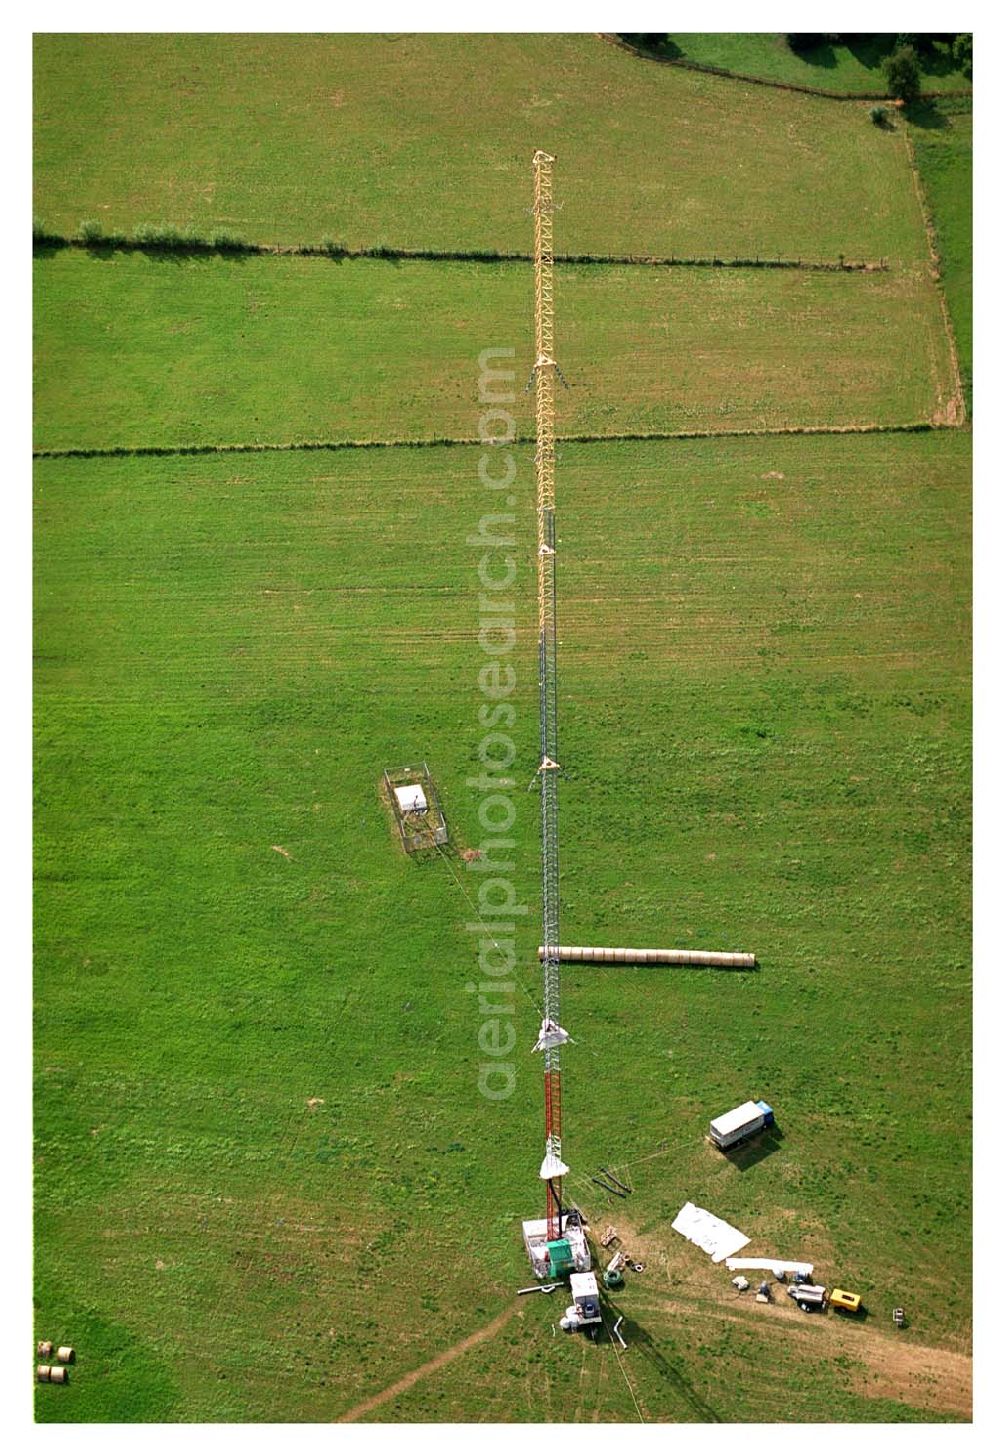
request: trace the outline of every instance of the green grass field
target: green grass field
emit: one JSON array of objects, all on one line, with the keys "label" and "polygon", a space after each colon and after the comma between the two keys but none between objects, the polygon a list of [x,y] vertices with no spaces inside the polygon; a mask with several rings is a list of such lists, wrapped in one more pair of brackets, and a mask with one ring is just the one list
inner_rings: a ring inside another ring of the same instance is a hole
[{"label": "green grass field", "polygon": [[[737,34],[728,33],[672,34],[664,54],[762,79],[851,94],[884,94],[883,58],[890,53],[895,39],[894,35],[858,35],[848,44],[822,44],[800,56],[790,49],[783,34],[771,33]],[[972,82],[955,66],[947,46],[935,42],[931,52],[921,56],[922,88],[930,92],[965,91]]]},{"label": "green grass field", "polygon": [[[47,448],[474,436],[478,411],[476,357],[484,344],[516,347],[519,372],[518,407],[527,424],[534,400],[522,393],[531,356],[530,265],[273,259],[162,261],[124,252],[102,260],[68,250],[36,261],[37,445]],[[925,267],[866,274],[710,269],[566,267],[558,278],[560,358],[571,386],[560,394],[560,428],[567,433],[608,433],[918,422],[942,418],[954,388],[937,299]]]},{"label": "green grass field", "polygon": [[[479,842],[470,774],[478,741],[475,553],[463,544],[482,510],[474,450],[238,459],[54,461],[38,464],[37,1221],[38,1326],[85,1346],[71,1398],[38,1398],[42,1418],[331,1419],[503,1311],[519,1274],[518,1219],[537,1209],[538,1076],[525,1052],[534,1032],[533,917],[520,935],[519,1088],[505,1104],[478,1099],[474,952],[464,928],[474,877],[457,859],[417,864],[401,856],[375,791],[382,766],[428,756],[459,846]],[[652,1342],[628,1367],[650,1419],[744,1418],[749,1410],[719,1361],[729,1335],[727,1280],[665,1226],[688,1196],[736,1220],[761,1250],[811,1255],[870,1302],[877,1342],[893,1304],[923,1286],[912,1333],[922,1345],[963,1348],[969,1325],[968,436],[565,446],[561,473],[564,925],[570,939],[755,948],[759,974],[567,972],[567,1159],[576,1168],[671,1150],[635,1170],[634,1226],[664,1269],[630,1285],[621,1307]],[[601,1419],[634,1418],[625,1388],[597,1348],[549,1336],[549,1307],[533,1299],[495,1342],[386,1407],[389,1418],[572,1418],[600,1383]],[[863,1398],[861,1341],[830,1354],[792,1335],[754,1396],[753,1419],[924,1417],[934,1392]],[[703,1146],[706,1117],[751,1091],[769,1094],[785,1131],[779,1151],[742,1174]],[[517,782],[527,786],[534,752],[530,452],[521,450]],[[535,805],[519,794],[515,885],[535,908]],[[828,1395],[786,1373],[812,1361]],[[598,1214],[598,1196],[580,1172],[573,1191]]]},{"label": "green grass field", "polygon": [[[43,460],[35,462],[35,1313],[37,1334],[78,1348],[69,1387],[37,1387],[39,1421],[390,1421],[929,1422],[971,1418],[971,433],[725,437],[727,430],[947,421],[955,385],[903,128],[877,132],[866,109],[651,64],[593,36],[69,36],[36,39],[36,211],[51,228],[220,225],[263,242],[528,249],[531,150],[557,151],[558,250],[887,257],[884,274],[565,266],[558,270],[559,433],[708,430],[711,438],[562,443],[558,451],[563,940],[754,950],[758,973],[565,969],[565,1149],[572,1193],[598,1232],[611,1219],[647,1266],[607,1308],[625,1316],[628,1386],[610,1344],[552,1333],[559,1297],[513,1297],[527,1279],[519,1222],[540,1213],[539,939],[533,448],[516,445],[512,882],[522,904],[513,995],[517,1089],[504,1102],[483,1099],[473,904],[483,878],[460,852],[479,846],[479,552],[467,541],[496,503],[478,481],[478,446]],[[531,435],[531,269],[524,264],[192,258],[44,249],[35,259],[36,447],[59,450],[475,436],[481,349],[514,347],[519,435]],[[854,1324],[736,1298],[727,1274],[669,1228],[687,1198],[731,1220],[752,1237],[750,1253],[812,1258],[819,1278],[862,1293],[870,1315]],[[944,105],[949,126],[912,133],[935,219],[962,364],[968,368],[968,124]],[[453,833],[450,853],[405,857],[377,788],[382,769],[428,759]],[[727,1161],[704,1143],[709,1118],[753,1094],[773,1102],[782,1133]],[[603,1163],[630,1177],[633,1198],[606,1202],[588,1175]]]},{"label": "green grass field", "polygon": [[955,335],[964,390],[971,409],[972,368],[972,112],[958,109],[958,103],[944,106],[918,112],[911,130],[916,158],[930,207],[942,261],[941,274]]},{"label": "green grass field", "polygon": [[326,234],[353,244],[525,250],[531,179],[524,160],[540,145],[559,155],[562,245],[577,251],[739,255],[923,257],[901,137],[874,129],[865,110],[757,88],[651,64],[593,35],[295,36],[47,35],[36,38],[35,211],[49,226],[70,233],[87,217],[111,231],[160,220],[204,230],[219,225],[261,242],[316,243]]}]

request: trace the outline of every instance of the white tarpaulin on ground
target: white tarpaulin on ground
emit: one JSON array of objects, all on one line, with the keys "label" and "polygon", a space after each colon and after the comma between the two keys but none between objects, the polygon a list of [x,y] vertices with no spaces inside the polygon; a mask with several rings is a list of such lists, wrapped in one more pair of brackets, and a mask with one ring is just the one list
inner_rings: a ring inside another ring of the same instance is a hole
[{"label": "white tarpaulin on ground", "polygon": [[727,1269],[734,1270],[757,1269],[794,1274],[798,1273],[812,1276],[814,1268],[813,1264],[805,1262],[794,1262],[775,1259],[756,1259],[734,1258],[729,1257],[726,1261]]},{"label": "white tarpaulin on ground", "polygon": [[683,1207],[673,1222],[672,1228],[711,1255],[714,1262],[719,1263],[749,1243],[749,1238],[737,1229],[708,1211],[688,1202]]}]

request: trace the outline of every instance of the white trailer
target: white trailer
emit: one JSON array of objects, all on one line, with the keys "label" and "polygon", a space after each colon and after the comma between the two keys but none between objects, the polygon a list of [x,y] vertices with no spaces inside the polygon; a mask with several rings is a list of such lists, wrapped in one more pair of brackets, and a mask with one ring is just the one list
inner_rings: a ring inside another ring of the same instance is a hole
[{"label": "white trailer", "polygon": [[559,1323],[564,1330],[589,1329],[601,1323],[600,1302],[596,1274],[592,1272],[570,1274],[569,1281],[572,1301]]}]

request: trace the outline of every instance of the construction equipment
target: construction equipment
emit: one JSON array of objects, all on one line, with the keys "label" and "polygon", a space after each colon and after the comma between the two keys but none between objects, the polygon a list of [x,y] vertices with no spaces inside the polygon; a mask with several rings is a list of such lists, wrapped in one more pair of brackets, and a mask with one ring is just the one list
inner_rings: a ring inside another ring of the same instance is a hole
[{"label": "construction equipment", "polygon": [[802,1283],[809,1282],[815,1266],[810,1262],[782,1260],[767,1257],[759,1258],[749,1258],[730,1256],[726,1260],[727,1268],[733,1270],[757,1269],[770,1271],[776,1280],[783,1281],[788,1277]]},{"label": "construction equipment", "polygon": [[792,1285],[787,1287],[787,1293],[798,1305],[800,1309],[806,1312],[818,1312],[824,1310],[826,1306],[827,1291],[824,1286],[802,1285]]},{"label": "construction equipment", "polygon": [[[617,1197],[625,1199],[633,1191],[620,1187],[614,1187],[620,1182],[615,1180],[613,1184],[595,1176],[591,1175],[591,1180],[596,1186]],[[612,1176],[608,1175],[609,1180]],[[602,1173],[607,1171],[598,1171]]]},{"label": "construction equipment", "polygon": [[596,1275],[592,1272],[571,1274],[570,1278],[571,1304],[560,1321],[560,1327],[567,1331],[579,1329],[591,1329],[601,1323],[600,1303]]},{"label": "construction equipment", "polygon": [[574,1272],[588,1270],[591,1264],[591,1256],[583,1225],[566,1219],[563,1224],[562,1235],[552,1240],[547,1217],[522,1222],[523,1239],[533,1274],[540,1280],[555,1280],[563,1278]]},{"label": "construction equipment", "polygon": [[[648,966],[661,965],[695,967],[712,967],[747,970],[757,968],[757,959],[753,953],[676,949],[623,948],[568,946],[559,944],[557,951],[562,963],[588,963],[600,965],[637,965]],[[539,947],[539,958],[543,957],[544,949]]]},{"label": "construction equipment", "polygon": [[858,1314],[862,1307],[862,1301],[860,1295],[835,1288],[830,1291],[828,1302],[832,1309],[853,1314]]}]

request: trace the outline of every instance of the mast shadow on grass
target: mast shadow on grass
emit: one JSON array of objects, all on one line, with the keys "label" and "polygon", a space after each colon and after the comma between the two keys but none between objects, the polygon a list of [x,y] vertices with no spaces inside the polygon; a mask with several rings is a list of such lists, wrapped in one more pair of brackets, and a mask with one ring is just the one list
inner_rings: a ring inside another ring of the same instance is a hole
[{"label": "mast shadow on grass", "polygon": [[619,1330],[629,1350],[625,1362],[627,1366],[629,1356],[637,1355],[649,1364],[700,1421],[718,1423],[723,1419],[697,1391],[682,1370],[667,1358],[648,1332],[637,1322],[631,1319],[618,1303],[605,1296],[604,1303],[609,1327],[624,1315]]}]

